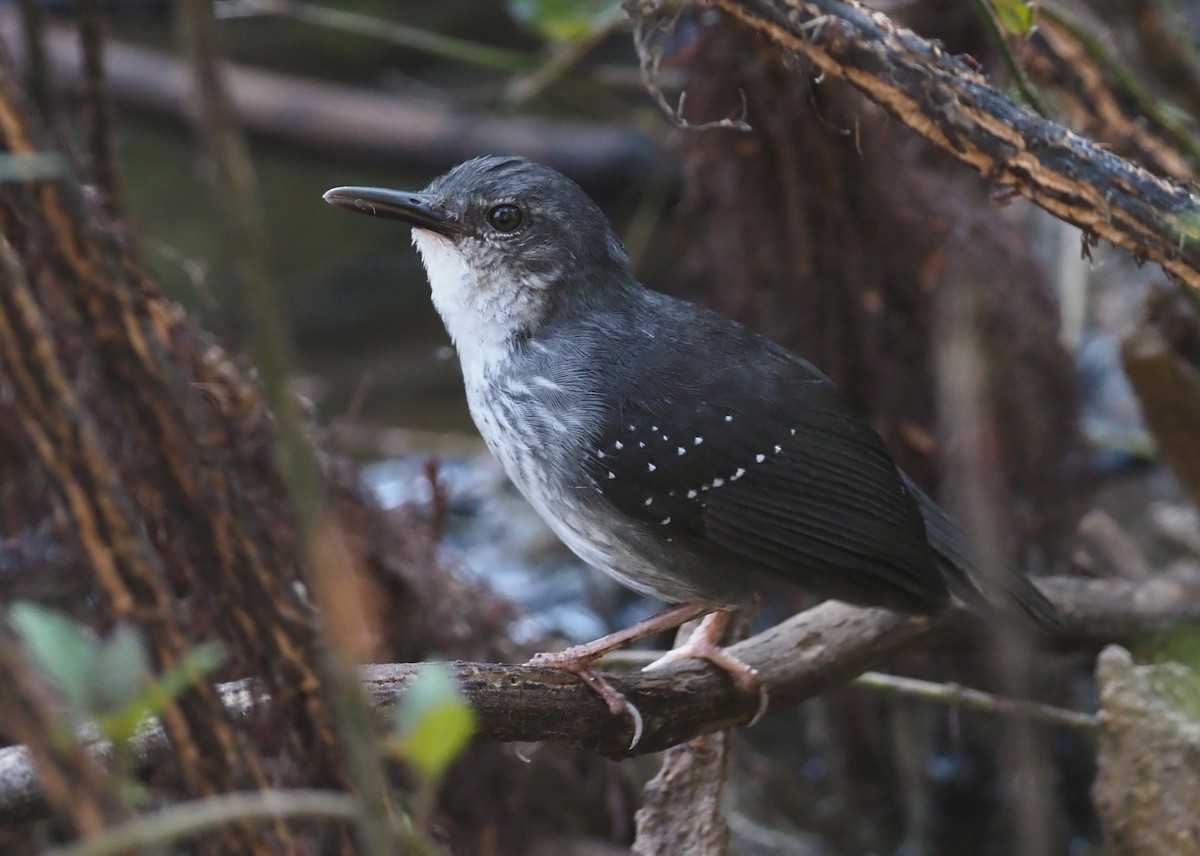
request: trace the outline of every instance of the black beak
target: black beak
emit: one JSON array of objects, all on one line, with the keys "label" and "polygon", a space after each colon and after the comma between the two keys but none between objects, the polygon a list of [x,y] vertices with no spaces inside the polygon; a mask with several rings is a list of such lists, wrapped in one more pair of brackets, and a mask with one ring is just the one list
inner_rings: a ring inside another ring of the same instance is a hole
[{"label": "black beak", "polygon": [[322,198],[331,205],[375,216],[400,220],[418,228],[427,229],[449,237],[464,231],[456,219],[448,212],[434,205],[428,197],[423,194],[368,187],[339,187],[327,191]]}]

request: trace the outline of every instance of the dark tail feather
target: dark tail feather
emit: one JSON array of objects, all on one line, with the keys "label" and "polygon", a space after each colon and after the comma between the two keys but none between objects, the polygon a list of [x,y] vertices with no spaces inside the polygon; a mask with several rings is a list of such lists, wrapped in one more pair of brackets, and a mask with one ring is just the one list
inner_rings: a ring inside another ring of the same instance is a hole
[{"label": "dark tail feather", "polygon": [[938,505],[905,476],[906,484],[915,496],[926,523],[927,536],[936,556],[937,564],[952,594],[980,613],[994,617],[1015,612],[1041,632],[1061,630],[1066,627],[1057,610],[1029,578],[1017,572],[1006,573],[1001,581],[986,578],[970,554],[966,533],[959,524],[947,515]]}]

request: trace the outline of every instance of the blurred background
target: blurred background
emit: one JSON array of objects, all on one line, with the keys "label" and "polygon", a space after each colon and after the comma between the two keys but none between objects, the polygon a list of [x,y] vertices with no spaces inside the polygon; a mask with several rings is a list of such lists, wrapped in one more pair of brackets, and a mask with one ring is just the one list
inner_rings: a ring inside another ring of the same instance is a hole
[{"label": "blurred background", "polygon": [[[617,4],[600,0],[216,0],[217,30],[239,123],[248,132],[276,276],[296,353],[295,387],[312,406],[321,447],[355,462],[380,503],[437,546],[405,557],[499,604],[487,629],[510,656],[594,637],[656,611],[567,554],[505,480],[469,423],[455,355],[428,298],[428,284],[404,228],[327,207],[320,194],[339,184],[417,189],[467,156],[520,153],[556,166],[580,182],[611,216],[646,284],[732,315],[816,362],[874,422],[900,464],[953,510],[986,483],[1004,559],[1033,573],[1134,579],[1197,572],[1200,538],[1193,504],[1200,487],[1181,477],[1154,432],[1172,416],[1142,412],[1154,389],[1133,385],[1146,338],[1194,370],[1200,365],[1200,306],[1186,288],[990,184],[921,140],[843,83],[816,75],[714,10],[689,5],[677,16],[641,18],[636,34]],[[1034,767],[1010,767],[1000,718],[849,687],[736,733],[726,796],[733,854],[1069,854],[1107,854],[1090,793],[1096,763],[1089,733],[1038,726]],[[1193,137],[1200,85],[1194,38],[1200,3],[1045,3],[1035,31],[1009,19],[1022,4],[879,0],[871,5],[982,68],[1018,100],[1035,91],[1048,115],[1166,177],[1193,182],[1200,157]],[[103,2],[115,150],[126,207],[125,233],[167,295],[238,353],[249,332],[225,229],[189,119],[188,73],[172,4],[150,0]],[[446,781],[437,835],[456,853],[628,853],[639,789],[655,768],[654,758],[616,764],[550,747],[475,747]],[[82,74],[70,2],[0,3],[6,52],[25,73],[30,98],[70,118]],[[1039,653],[1023,692],[1065,708],[1094,711],[1093,648],[1068,646]],[[968,644],[906,654],[891,670],[1000,691],[1007,686],[983,630]],[[963,334],[984,370],[975,399],[946,398],[947,342]],[[377,653],[378,658],[465,656],[488,646],[467,631],[449,640],[425,636]],[[983,460],[965,450],[960,409],[979,404],[992,441]],[[1137,640],[1145,652],[1195,658],[1187,634]],[[22,23],[38,15],[46,54],[32,57]],[[800,599],[762,609],[762,627],[808,605]],[[54,129],[81,149],[80,126],[64,119]],[[1033,822],[1021,795],[1040,794]]]}]

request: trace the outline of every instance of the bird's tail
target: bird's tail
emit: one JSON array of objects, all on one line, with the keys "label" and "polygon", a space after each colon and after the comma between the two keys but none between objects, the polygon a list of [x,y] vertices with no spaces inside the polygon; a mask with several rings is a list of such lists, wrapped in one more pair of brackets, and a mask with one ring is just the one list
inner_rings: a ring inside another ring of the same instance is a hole
[{"label": "bird's tail", "polygon": [[1015,612],[1025,619],[1038,631],[1047,632],[1064,629],[1064,622],[1054,606],[1027,576],[1017,571],[1006,572],[998,580],[985,575],[972,555],[965,531],[906,476],[907,485],[916,497],[926,524],[927,537],[934,550],[937,565],[953,595],[983,614],[994,617]]}]

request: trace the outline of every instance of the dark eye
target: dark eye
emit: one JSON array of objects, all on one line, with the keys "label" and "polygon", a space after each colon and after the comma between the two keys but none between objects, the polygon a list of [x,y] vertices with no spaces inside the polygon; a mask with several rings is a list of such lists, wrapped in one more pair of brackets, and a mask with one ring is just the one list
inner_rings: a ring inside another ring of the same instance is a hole
[{"label": "dark eye", "polygon": [[493,207],[487,213],[487,222],[495,229],[500,232],[512,232],[520,226],[523,218],[520,210],[517,206],[509,204],[502,204]]}]

